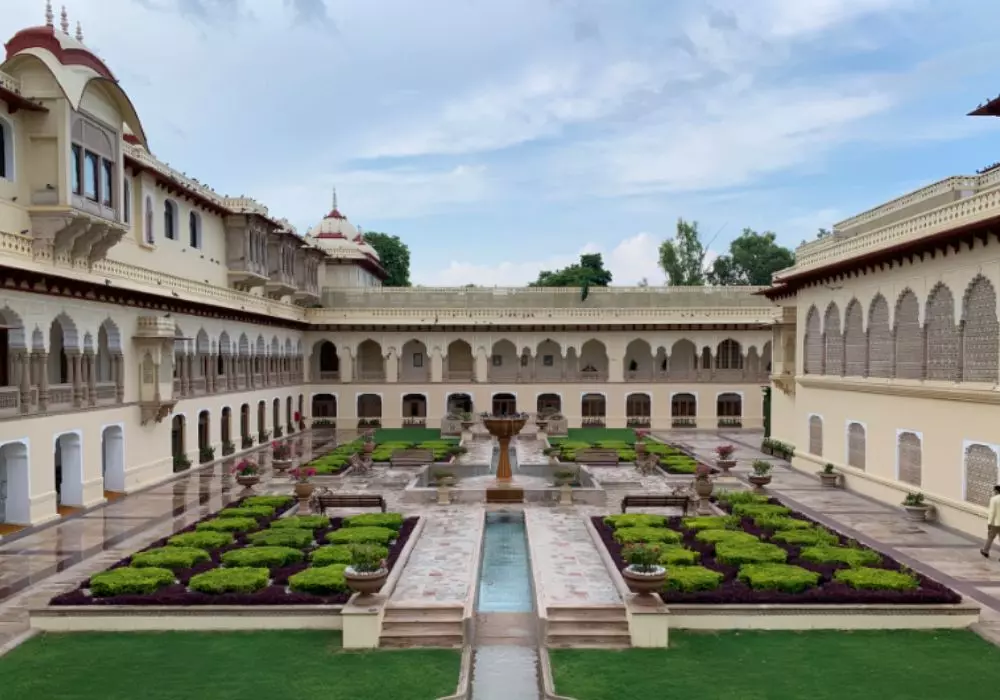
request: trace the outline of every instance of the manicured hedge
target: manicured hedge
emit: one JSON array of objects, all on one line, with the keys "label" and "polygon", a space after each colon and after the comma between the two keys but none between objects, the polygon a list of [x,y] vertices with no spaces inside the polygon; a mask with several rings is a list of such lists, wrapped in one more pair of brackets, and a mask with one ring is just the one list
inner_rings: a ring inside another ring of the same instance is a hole
[{"label": "manicured hedge", "polygon": [[368,526],[370,527],[355,527],[336,530],[326,535],[326,541],[331,544],[374,544],[387,545],[399,535],[392,528]]},{"label": "manicured hedge", "polygon": [[268,505],[257,505],[255,506],[245,506],[223,509],[219,514],[220,517],[237,517],[260,518],[271,518],[274,514],[275,508]]},{"label": "manicured hedge", "polygon": [[174,582],[175,576],[172,571],[161,568],[135,568],[123,567],[94,575],[90,580],[89,587],[92,594],[100,598],[129,594],[147,594],[152,593]]},{"label": "manicured hedge", "polygon": [[177,546],[169,546],[145,551],[132,556],[131,566],[138,568],[157,568],[168,569],[172,571],[190,568],[201,562],[211,560],[208,552],[201,548]]},{"label": "manicured hedge", "polygon": [[297,515],[279,519],[270,524],[272,529],[291,528],[314,530],[330,527],[330,518],[323,515]]},{"label": "manicured hedge", "polygon": [[314,566],[290,577],[289,585],[293,591],[323,595],[348,591],[344,576],[345,564],[333,564],[326,566]]},{"label": "manicured hedge", "polygon": [[221,548],[233,544],[235,540],[233,535],[227,532],[205,531],[195,531],[182,533],[171,537],[167,540],[167,544],[171,546],[184,547],[195,547],[206,550],[212,550]]},{"label": "manicured hedge", "polygon": [[237,593],[252,593],[265,588],[268,584],[270,574],[268,568],[241,568],[231,568],[215,569],[197,575],[191,578],[189,585],[192,590],[210,594]]},{"label": "manicured hedge", "polygon": [[721,493],[716,503],[729,514],[721,516],[671,517],[641,515],[594,517],[591,522],[618,568],[624,568],[623,547],[632,541],[647,541],[658,548],[658,558],[668,571],[668,581],[661,595],[665,603],[740,604],[954,604],[962,597],[939,583],[905,569],[891,557],[866,548],[764,495],[745,492]]},{"label": "manicured hedge", "polygon": [[[310,559],[314,566],[325,566],[333,564],[351,564],[355,548],[361,545],[342,545],[332,545],[322,546],[310,553]],[[381,558],[385,558],[389,556],[389,549],[380,545],[364,545],[374,548],[374,550]]]},{"label": "manicured hedge", "polygon": [[295,498],[289,495],[257,495],[244,498],[240,503],[240,507],[264,506],[268,506],[278,510],[294,504]]},{"label": "manicured hedge", "polygon": [[227,567],[275,568],[296,563],[303,560],[303,554],[301,550],[289,547],[271,546],[256,546],[239,549],[224,553],[221,558],[222,564]]},{"label": "manicured hedge", "polygon": [[250,546],[288,547],[302,549],[311,546],[314,542],[313,530],[294,528],[273,528],[250,534],[247,538]]},{"label": "manicured hedge", "polygon": [[347,527],[383,527],[398,531],[402,526],[403,518],[401,513],[391,513],[368,513],[346,517],[343,524]]},{"label": "manicured hedge", "polygon": [[233,532],[245,532],[258,529],[259,525],[258,521],[254,518],[248,517],[220,517],[198,523],[197,530],[202,531]]}]

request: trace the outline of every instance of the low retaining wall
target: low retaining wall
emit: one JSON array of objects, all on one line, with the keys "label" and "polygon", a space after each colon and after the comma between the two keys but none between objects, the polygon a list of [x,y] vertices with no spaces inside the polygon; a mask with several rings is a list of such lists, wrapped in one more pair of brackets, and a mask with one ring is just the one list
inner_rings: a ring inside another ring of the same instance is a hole
[{"label": "low retaining wall", "polygon": [[31,610],[29,614],[31,629],[40,631],[53,632],[207,631],[311,629],[340,630],[343,626],[341,614],[342,606],[283,606],[52,606]]}]

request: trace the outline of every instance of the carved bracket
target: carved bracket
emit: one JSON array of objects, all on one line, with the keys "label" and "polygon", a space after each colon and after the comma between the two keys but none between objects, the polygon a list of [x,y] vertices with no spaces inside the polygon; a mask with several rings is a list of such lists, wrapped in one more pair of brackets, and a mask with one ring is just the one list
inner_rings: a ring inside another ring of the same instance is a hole
[{"label": "carved bracket", "polygon": [[150,422],[161,423],[168,415],[172,414],[177,402],[175,399],[170,401],[150,402],[140,402],[139,406],[141,413],[140,420],[143,427]]},{"label": "carved bracket", "polygon": [[786,395],[795,395],[795,384],[796,384],[794,376],[790,374],[781,374],[772,376],[773,385],[776,387]]}]

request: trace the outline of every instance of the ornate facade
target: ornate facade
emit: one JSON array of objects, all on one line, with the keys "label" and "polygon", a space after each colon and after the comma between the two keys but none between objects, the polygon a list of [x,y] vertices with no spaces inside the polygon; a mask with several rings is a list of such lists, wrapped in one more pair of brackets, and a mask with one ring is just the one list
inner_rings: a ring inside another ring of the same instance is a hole
[{"label": "ornate facade", "polygon": [[223,195],[155,158],[138,113],[109,68],[76,37],[48,22],[12,36],[0,69],[0,534],[16,526],[45,523],[73,510],[167,479],[178,469],[239,451],[320,418],[346,432],[363,424],[440,426],[450,413],[479,410],[562,413],[570,426],[760,427],[763,421],[761,389],[771,372],[771,329],[776,307],[753,289],[600,289],[581,300],[579,289],[385,289],[379,257],[336,205],[304,236],[250,197]]}]

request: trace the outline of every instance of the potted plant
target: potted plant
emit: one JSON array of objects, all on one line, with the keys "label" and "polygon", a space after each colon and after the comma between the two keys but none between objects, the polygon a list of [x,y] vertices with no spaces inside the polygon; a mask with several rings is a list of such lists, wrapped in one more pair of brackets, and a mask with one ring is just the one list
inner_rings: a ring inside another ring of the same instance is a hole
[{"label": "potted plant", "polygon": [[818,473],[823,486],[830,487],[838,487],[839,475],[834,471],[834,467],[832,463],[826,463],[821,471]]},{"label": "potted plant", "polygon": [[647,449],[646,448],[645,439],[648,435],[648,430],[636,430],[635,432],[636,438],[634,446],[637,458],[646,454]]},{"label": "potted plant", "polygon": [[537,414],[535,421],[537,428],[544,433],[547,429],[549,421],[548,416],[543,414]]},{"label": "potted plant", "polygon": [[307,417],[303,415],[296,411],[293,417],[298,426],[300,431],[304,431],[306,428],[306,423]]},{"label": "potted plant", "polygon": [[272,466],[277,471],[286,471],[292,466],[291,453],[291,447],[286,443],[271,442],[272,452]]},{"label": "potted plant", "polygon": [[222,449],[222,455],[227,456],[233,454],[235,451],[235,444],[231,441],[228,440],[223,442]]},{"label": "potted plant", "polygon": [[365,454],[369,455],[373,452],[375,448],[375,444],[374,431],[368,430],[370,431],[366,431],[363,437],[363,449]]},{"label": "potted plant", "polygon": [[300,466],[289,470],[288,474],[295,480],[294,491],[297,498],[302,502],[307,502],[315,489],[315,485],[309,482],[309,479],[316,475],[316,469],[308,466]]},{"label": "potted plant", "polygon": [[274,428],[274,437],[277,438],[281,438],[283,435],[283,430],[281,426],[277,424]]},{"label": "potted plant", "polygon": [[350,565],[345,568],[344,573],[345,581],[350,588],[359,594],[359,598],[367,598],[379,592],[385,584],[389,573],[386,560],[381,557],[381,552],[371,545],[358,545],[353,548]]},{"label": "potted plant", "polygon": [[560,496],[559,505],[573,505],[572,494],[572,485],[577,482],[579,475],[577,470],[569,469],[561,469],[553,472],[553,478],[555,483],[560,489]]},{"label": "potted plant", "polygon": [[432,477],[438,489],[438,496],[437,503],[440,505],[446,505],[450,504],[450,489],[455,482],[455,477],[450,471],[444,470],[436,470],[432,473]]},{"label": "potted plant", "polygon": [[261,430],[258,434],[258,444],[262,444],[266,442],[270,439],[270,435],[269,431],[265,430]]},{"label": "potted plant", "polygon": [[204,464],[214,461],[215,449],[211,445],[200,448],[199,453],[200,463]]},{"label": "potted plant", "polygon": [[622,575],[630,591],[643,598],[662,590],[666,579],[666,569],[658,564],[659,556],[659,548],[645,544],[634,544],[626,547],[623,552],[623,557],[628,564],[622,571]]},{"label": "potted plant", "polygon": [[257,463],[249,459],[243,459],[232,468],[232,472],[235,476],[237,483],[249,489],[260,482],[259,469]]},{"label": "potted plant", "polygon": [[908,519],[914,521],[925,521],[931,506],[925,502],[925,498],[923,494],[919,492],[917,493],[911,493],[907,494],[902,503]]},{"label": "potted plant", "polygon": [[753,473],[748,476],[748,480],[759,490],[771,482],[771,472],[773,467],[771,463],[765,460],[753,460],[752,465]]},{"label": "potted plant", "polygon": [[244,435],[241,440],[241,445],[242,449],[248,449],[252,447],[254,443],[253,437],[249,435]]},{"label": "potted plant", "polygon": [[473,414],[470,412],[462,412],[460,415],[460,420],[461,426],[463,431],[467,431],[471,429],[475,424],[475,420]]},{"label": "potted plant", "polygon": [[716,446],[715,451],[717,458],[717,465],[723,472],[724,476],[729,476],[730,469],[736,466],[736,461],[733,457],[736,448],[730,444]]}]

